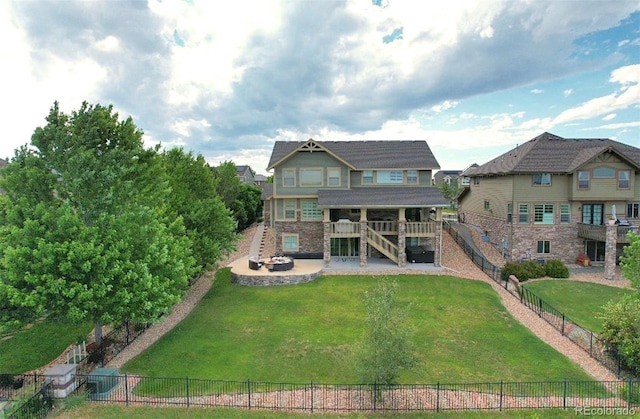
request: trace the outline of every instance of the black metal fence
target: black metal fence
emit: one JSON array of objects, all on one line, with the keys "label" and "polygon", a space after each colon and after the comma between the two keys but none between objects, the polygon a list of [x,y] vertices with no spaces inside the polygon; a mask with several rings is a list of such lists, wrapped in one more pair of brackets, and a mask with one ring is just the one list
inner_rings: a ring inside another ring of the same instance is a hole
[{"label": "black metal fence", "polygon": [[[514,382],[447,384],[441,383],[408,385],[344,384],[331,385],[312,383],[302,384],[247,381],[231,381],[179,378],[164,378],[127,375],[94,376],[76,376],[92,401],[132,405],[165,405],[215,407],[317,412],[432,411],[461,410],[489,410],[563,408],[581,409],[588,408],[626,409],[632,413],[640,411],[640,381],[597,382],[593,381],[575,382]],[[99,393],[95,391],[99,386],[87,388],[85,383],[102,380],[108,381],[112,387]]]},{"label": "black metal fence", "polygon": [[634,372],[627,368],[624,358],[620,353],[613,348],[606,348],[595,333],[577,323],[525,287],[516,285],[508,281],[502,281],[502,269],[494,265],[475,249],[475,246],[467,242],[467,239],[448,223],[443,223],[445,229],[478,267],[497,283],[519,300],[562,334],[588,353],[591,357],[595,359],[619,378],[627,378],[631,379],[638,378]]},{"label": "black metal fence", "polygon": [[[36,376],[33,381],[38,388],[34,393],[29,390],[30,386],[26,387],[21,387],[16,389],[16,382],[11,389],[15,391],[23,389],[22,394],[17,399],[13,399],[5,409],[7,419],[38,419],[46,417],[53,407],[53,384],[50,382],[44,382],[43,376]],[[24,376],[17,379],[22,380],[24,381]],[[36,383],[42,382],[41,385]]]}]

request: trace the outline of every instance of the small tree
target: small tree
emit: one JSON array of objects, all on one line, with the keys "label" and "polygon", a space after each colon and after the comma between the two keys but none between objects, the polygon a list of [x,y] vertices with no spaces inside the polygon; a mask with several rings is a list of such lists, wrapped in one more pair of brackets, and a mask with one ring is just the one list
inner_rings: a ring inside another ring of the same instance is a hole
[{"label": "small tree", "polygon": [[413,350],[410,340],[412,329],[406,324],[409,306],[400,306],[396,300],[397,282],[382,278],[375,289],[365,292],[364,301],[366,312],[366,328],[363,340],[359,349],[357,362],[358,372],[365,383],[374,383],[386,385],[392,385],[403,370],[414,368],[418,362]]},{"label": "small tree", "polygon": [[[610,348],[614,348],[623,356],[623,360],[626,365],[640,374],[640,294],[626,296],[616,302],[612,301],[603,306],[603,329],[599,338]],[[640,236],[630,231],[628,235],[629,243],[624,249],[624,254],[621,259],[621,266],[624,276],[630,280],[635,288],[640,288]]]}]

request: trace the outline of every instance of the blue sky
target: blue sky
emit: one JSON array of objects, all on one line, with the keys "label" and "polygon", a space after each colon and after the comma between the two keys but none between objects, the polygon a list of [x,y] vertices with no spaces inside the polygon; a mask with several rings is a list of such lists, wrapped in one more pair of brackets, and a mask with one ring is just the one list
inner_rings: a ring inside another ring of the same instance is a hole
[{"label": "blue sky", "polygon": [[150,146],[181,147],[203,155],[213,166],[227,160],[250,165],[264,175],[274,140],[427,140],[442,169],[461,169],[473,163],[480,164],[546,131],[568,138],[607,138],[640,147],[640,3],[636,1],[417,1],[406,0],[318,1],[90,1],[0,1],[0,57],[5,65],[0,81],[2,134],[0,157],[11,157],[18,146],[28,143],[33,130],[45,123],[44,119],[56,99],[67,113],[79,107],[82,101],[114,105],[122,117],[131,115]]}]

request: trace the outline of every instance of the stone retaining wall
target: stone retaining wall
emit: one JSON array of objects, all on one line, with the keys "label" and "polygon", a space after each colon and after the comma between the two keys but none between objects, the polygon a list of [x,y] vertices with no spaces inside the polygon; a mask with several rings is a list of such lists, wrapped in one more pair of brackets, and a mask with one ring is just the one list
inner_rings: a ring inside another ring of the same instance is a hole
[{"label": "stone retaining wall", "polygon": [[307,283],[312,281],[322,274],[320,270],[319,272],[304,274],[297,274],[285,275],[279,274],[255,276],[233,273],[231,273],[231,280],[234,284],[249,286],[266,286],[289,285]]}]

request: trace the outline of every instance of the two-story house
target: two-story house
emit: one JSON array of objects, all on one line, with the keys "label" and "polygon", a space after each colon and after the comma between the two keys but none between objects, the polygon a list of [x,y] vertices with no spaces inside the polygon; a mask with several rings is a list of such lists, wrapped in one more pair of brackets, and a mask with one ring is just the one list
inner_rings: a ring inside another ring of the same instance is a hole
[{"label": "two-story house", "polygon": [[436,187],[431,186],[432,172],[440,167],[426,141],[318,141],[311,139],[304,142],[279,141],[275,143],[267,170],[273,170],[273,183],[265,185],[262,196],[265,202],[265,223],[273,228],[278,252],[300,257],[322,257],[326,266],[330,264],[332,257],[358,258],[363,267],[369,258],[385,257],[402,266],[407,262],[407,248],[412,256],[418,248],[424,250],[436,266],[440,264],[441,210],[449,204]]},{"label": "two-story house", "polygon": [[237,165],[236,168],[237,175],[243,184],[247,184],[254,185],[255,183],[255,172],[250,166],[246,165]]},{"label": "two-story house", "polygon": [[[469,186],[462,190],[458,198],[460,220],[479,226],[487,233],[491,241],[501,246],[506,256],[512,260],[533,259],[560,259],[567,263],[574,263],[580,253],[584,253],[593,261],[605,261],[606,252],[620,253],[627,240],[626,233],[640,224],[638,209],[640,202],[640,149],[608,139],[565,139],[549,133],[544,133],[480,166],[467,168],[462,176],[470,178]],[[610,249],[606,249],[608,219],[612,216],[616,217],[614,232],[618,234]]]}]

